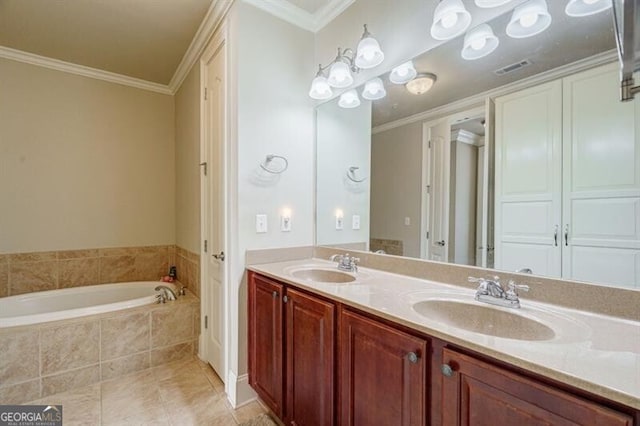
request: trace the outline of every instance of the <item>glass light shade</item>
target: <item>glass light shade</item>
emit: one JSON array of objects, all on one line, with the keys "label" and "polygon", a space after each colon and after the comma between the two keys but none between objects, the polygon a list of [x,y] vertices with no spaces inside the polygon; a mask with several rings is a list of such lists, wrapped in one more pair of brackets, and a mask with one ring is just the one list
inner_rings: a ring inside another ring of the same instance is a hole
[{"label": "glass light shade", "polygon": [[386,91],[384,87],[383,81],[379,78],[375,78],[365,83],[364,89],[362,93],[362,98],[369,100],[376,100],[384,98],[386,95]]},{"label": "glass light shade", "polygon": [[417,75],[417,71],[416,71],[412,61],[408,61],[392,69],[389,78],[392,83],[397,84],[404,84],[413,79]]},{"label": "glass light shade", "polygon": [[350,70],[348,65],[341,61],[337,61],[331,65],[329,72],[328,80],[328,84],[336,88],[344,88],[350,86],[353,82],[353,77]]},{"label": "glass light shade", "polygon": [[475,0],[476,7],[477,6],[481,8],[488,8],[497,7],[508,3],[512,0]]},{"label": "glass light shade", "polygon": [[524,38],[536,35],[547,29],[551,23],[551,16],[548,11],[546,0],[530,0],[525,3],[515,8],[510,21],[506,29],[506,34],[513,38]]},{"label": "glass light shade", "polygon": [[355,64],[358,67],[362,69],[368,69],[376,66],[383,62],[384,58],[384,54],[381,49],[379,43],[372,37],[369,36],[364,38],[359,42],[356,53]]},{"label": "glass light shade", "polygon": [[437,40],[447,40],[455,37],[463,33],[469,26],[471,22],[471,15],[465,8],[461,0],[442,0],[437,6],[434,13],[434,18],[430,32],[432,37]]},{"label": "glass light shade", "polygon": [[461,55],[463,59],[470,60],[475,60],[488,55],[498,47],[499,43],[499,39],[494,34],[490,26],[486,24],[481,24],[468,32],[465,36],[464,41],[464,46]]},{"label": "glass light shade", "polygon": [[416,78],[406,83],[406,87],[409,92],[416,95],[420,95],[425,93],[430,90],[433,86],[437,78],[434,74],[419,74]]},{"label": "glass light shade", "polygon": [[357,108],[360,104],[360,100],[356,90],[352,89],[341,95],[339,100],[338,105],[343,108]]},{"label": "glass light shade", "polygon": [[332,95],[332,91],[326,77],[319,75],[312,80],[311,88],[309,92],[309,96],[314,99],[320,100],[329,99]]},{"label": "glass light shade", "polygon": [[570,16],[575,17],[580,17],[587,16],[601,12],[608,9],[612,7],[612,0],[570,0],[565,9],[565,13]]}]

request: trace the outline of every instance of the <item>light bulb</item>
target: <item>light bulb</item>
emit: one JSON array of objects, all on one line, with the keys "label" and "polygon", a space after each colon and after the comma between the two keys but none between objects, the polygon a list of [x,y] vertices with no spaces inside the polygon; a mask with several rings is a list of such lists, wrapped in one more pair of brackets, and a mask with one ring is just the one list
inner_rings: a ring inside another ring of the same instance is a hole
[{"label": "light bulb", "polygon": [[481,24],[471,30],[465,35],[463,49],[461,55],[463,59],[470,60],[475,60],[487,56],[497,48],[499,44],[499,40],[495,35],[489,25],[485,24]]},{"label": "light bulb", "polygon": [[392,70],[389,76],[390,81],[395,84],[404,84],[410,80],[414,78],[417,73],[414,66],[412,61],[408,61],[400,65]]},{"label": "light bulb", "polygon": [[471,22],[471,16],[463,4],[462,0],[443,0],[438,3],[434,12],[433,22],[430,31],[431,36],[437,40],[448,40],[462,34],[469,26]]},{"label": "light bulb", "polygon": [[520,24],[525,28],[529,28],[533,26],[537,22],[538,18],[538,14],[534,12],[530,12],[520,17]]},{"label": "light bulb", "polygon": [[343,88],[347,87],[353,83],[353,78],[350,70],[347,64],[341,61],[337,61],[330,67],[329,76],[327,80],[329,85],[338,88]]},{"label": "light bulb", "polygon": [[536,35],[547,29],[551,25],[552,18],[548,11],[546,0],[529,0],[514,9],[511,19],[507,26],[506,31],[507,35],[513,38],[524,38]]},{"label": "light bulb", "polygon": [[597,3],[597,2],[601,0],[582,0],[585,4],[590,5]]},{"label": "light bulb", "polygon": [[612,0],[570,0],[567,5],[565,9],[565,13],[570,16],[575,17],[580,17],[592,15],[606,10],[612,7]]},{"label": "light bulb", "polygon": [[367,81],[365,85],[364,89],[362,93],[362,97],[368,100],[375,100],[383,98],[386,96],[386,92],[384,88],[384,84],[380,78],[374,78],[374,79]]},{"label": "light bulb", "polygon": [[309,94],[310,97],[314,99],[320,100],[329,99],[332,95],[332,91],[330,86],[325,77],[321,75],[317,75],[312,82],[311,88]]},{"label": "light bulb", "polygon": [[368,69],[376,66],[383,62],[384,58],[384,54],[380,47],[379,43],[368,33],[365,25],[365,32],[357,47],[355,58],[355,65],[362,69]]},{"label": "light bulb", "polygon": [[351,89],[341,95],[339,100],[338,105],[343,108],[357,108],[360,104],[360,100],[357,93],[355,89]]},{"label": "light bulb", "polygon": [[486,38],[477,38],[473,40],[470,45],[473,50],[480,50],[486,46],[487,42]]},{"label": "light bulb", "polygon": [[441,21],[444,28],[449,29],[451,28],[457,23],[458,19],[457,14],[454,12],[450,12],[443,16],[443,17]]}]

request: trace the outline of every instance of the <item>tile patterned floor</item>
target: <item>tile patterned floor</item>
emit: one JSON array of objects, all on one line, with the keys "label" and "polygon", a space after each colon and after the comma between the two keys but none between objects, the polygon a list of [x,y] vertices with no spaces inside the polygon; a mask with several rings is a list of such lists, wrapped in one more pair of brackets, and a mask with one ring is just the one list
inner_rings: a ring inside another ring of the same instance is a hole
[{"label": "tile patterned floor", "polygon": [[127,425],[187,426],[192,425],[225,426],[235,426],[266,412],[265,408],[258,402],[253,402],[235,410],[231,408],[225,396],[223,383],[208,365],[195,358],[157,367],[130,375],[44,398],[30,403],[47,405],[58,404],[63,405],[63,422],[65,426],[80,425],[102,425],[106,426]]}]

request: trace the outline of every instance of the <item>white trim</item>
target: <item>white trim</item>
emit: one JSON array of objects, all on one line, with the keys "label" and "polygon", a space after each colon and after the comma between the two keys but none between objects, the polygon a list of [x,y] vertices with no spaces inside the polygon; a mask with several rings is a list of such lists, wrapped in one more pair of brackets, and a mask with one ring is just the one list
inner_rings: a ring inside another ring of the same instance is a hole
[{"label": "white trim", "polygon": [[421,121],[432,120],[463,110],[473,108],[479,105],[484,105],[486,98],[501,96],[553,80],[564,77],[568,75],[609,63],[617,60],[617,50],[611,50],[542,73],[502,86],[441,106],[387,123],[372,128],[372,134],[375,134],[398,127]]},{"label": "white trim", "polygon": [[451,140],[454,141],[468,144],[470,145],[479,146],[482,139],[482,137],[476,134],[466,130],[462,129],[459,129],[452,131]]},{"label": "white trim", "polygon": [[314,13],[310,13],[299,7],[287,1],[259,0],[242,0],[249,4],[303,29],[314,33],[320,30],[356,1],[354,0],[332,0]]},{"label": "white trim", "polygon": [[0,46],[0,58],[7,59],[64,72],[127,86],[168,95],[174,94],[167,85],[152,82],[128,76],[85,66],[71,63],[26,52],[10,48],[4,46]]},{"label": "white trim", "polygon": [[227,398],[232,407],[235,409],[247,404],[257,399],[257,395],[254,390],[250,387],[249,382],[248,374],[245,374],[238,376],[231,370],[229,370],[228,375],[229,379],[226,390],[227,390]]},{"label": "white trim", "polygon": [[213,35],[220,26],[234,2],[234,0],[229,1],[213,1],[192,40],[190,44],[168,85],[172,95],[176,93],[198,59],[206,48],[207,44]]}]

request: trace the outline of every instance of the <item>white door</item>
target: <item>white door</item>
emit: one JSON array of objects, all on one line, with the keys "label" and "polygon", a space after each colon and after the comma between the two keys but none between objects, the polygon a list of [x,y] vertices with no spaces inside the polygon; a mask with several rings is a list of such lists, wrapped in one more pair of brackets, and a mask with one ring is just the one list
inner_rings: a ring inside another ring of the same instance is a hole
[{"label": "white door", "polygon": [[495,166],[495,268],[513,271],[529,267],[536,274],[555,277],[561,277],[561,226],[562,108],[562,81],[556,81],[501,97],[496,99],[495,140],[496,159]]},{"label": "white door", "polygon": [[210,53],[205,55],[202,72],[205,89],[203,107],[203,134],[201,150],[202,161],[207,164],[202,173],[201,186],[201,223],[203,238],[202,269],[203,297],[202,328],[203,357],[213,368],[224,381],[225,374],[224,355],[224,284],[225,270],[224,266],[225,236],[225,193],[224,189],[225,161],[226,110],[225,71],[226,59],[224,42],[211,49]]},{"label": "white door", "polygon": [[487,233],[485,228],[486,224],[487,216],[486,206],[484,196],[486,186],[484,178],[485,174],[485,158],[486,150],[485,146],[478,147],[477,166],[477,173],[476,212],[476,225],[475,248],[475,266],[486,267],[486,251],[487,245],[486,237]]},{"label": "white door", "polygon": [[430,188],[429,217],[430,221],[429,260],[448,262],[449,224],[449,196],[451,129],[450,123],[446,120],[429,128],[431,184]]},{"label": "white door", "polygon": [[563,81],[564,160],[563,169],[563,202],[562,241],[563,277],[580,280],[640,288],[640,135],[636,130],[636,123],[640,123],[640,99],[624,103],[619,101],[619,68],[615,63],[567,77]]}]

